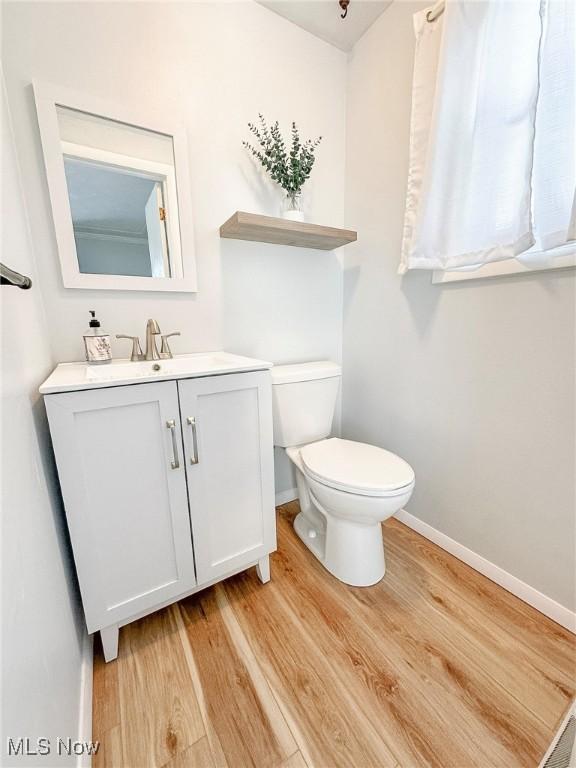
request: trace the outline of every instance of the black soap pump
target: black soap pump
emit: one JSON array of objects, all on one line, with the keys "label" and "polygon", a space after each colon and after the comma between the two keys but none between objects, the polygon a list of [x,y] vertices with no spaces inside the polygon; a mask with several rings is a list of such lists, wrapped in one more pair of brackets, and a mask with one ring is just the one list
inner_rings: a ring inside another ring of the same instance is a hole
[{"label": "black soap pump", "polygon": [[86,360],[90,364],[103,364],[110,363],[112,359],[110,339],[110,335],[102,329],[94,311],[90,310],[91,320],[90,318],[89,327],[83,336],[84,340]]}]

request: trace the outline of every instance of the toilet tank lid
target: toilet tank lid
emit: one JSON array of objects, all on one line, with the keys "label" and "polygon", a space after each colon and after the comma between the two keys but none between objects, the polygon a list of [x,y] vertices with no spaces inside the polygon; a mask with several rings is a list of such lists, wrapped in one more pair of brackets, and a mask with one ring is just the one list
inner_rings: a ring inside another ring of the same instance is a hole
[{"label": "toilet tank lid", "polygon": [[341,366],[331,361],[317,361],[311,362],[283,365],[274,365],[271,370],[272,384],[274,385],[332,378],[341,376]]}]

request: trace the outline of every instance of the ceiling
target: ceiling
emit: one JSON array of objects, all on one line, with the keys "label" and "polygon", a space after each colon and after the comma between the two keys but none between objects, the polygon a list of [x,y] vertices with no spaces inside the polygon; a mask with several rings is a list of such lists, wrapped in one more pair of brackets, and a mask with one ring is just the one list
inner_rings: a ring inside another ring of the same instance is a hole
[{"label": "ceiling", "polygon": [[337,0],[256,0],[262,5],[329,43],[344,51],[350,51],[356,42],[390,4],[393,0],[351,0],[349,6],[346,20],[339,18],[342,12]]}]

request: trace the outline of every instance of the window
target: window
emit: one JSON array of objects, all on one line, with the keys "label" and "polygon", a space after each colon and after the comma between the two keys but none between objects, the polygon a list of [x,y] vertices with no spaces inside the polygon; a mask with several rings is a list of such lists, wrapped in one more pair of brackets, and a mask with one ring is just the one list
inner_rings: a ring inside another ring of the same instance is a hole
[{"label": "window", "polygon": [[565,269],[571,267],[576,267],[576,243],[569,243],[547,252],[534,252],[534,261],[523,261],[519,258],[489,263],[478,267],[466,267],[454,270],[434,270],[432,282],[436,284],[441,283],[448,283],[518,274],[526,274],[532,272],[544,271],[552,269]]},{"label": "window", "polygon": [[576,90],[576,6],[572,0],[526,0],[520,3],[485,0],[474,2],[450,0],[415,14],[416,48],[413,88],[409,176],[400,274],[410,269],[435,269],[434,283],[570,266],[575,264],[576,242],[575,222],[576,150],[575,112]]}]

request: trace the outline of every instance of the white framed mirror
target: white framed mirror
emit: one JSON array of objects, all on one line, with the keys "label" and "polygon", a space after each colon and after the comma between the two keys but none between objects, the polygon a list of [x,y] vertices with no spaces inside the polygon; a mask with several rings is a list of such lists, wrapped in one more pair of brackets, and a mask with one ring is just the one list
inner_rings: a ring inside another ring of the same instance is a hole
[{"label": "white framed mirror", "polygon": [[64,287],[70,288],[193,292],[197,290],[187,145],[185,132],[174,125],[162,124],[126,109],[49,84],[34,82],[33,86]]}]

